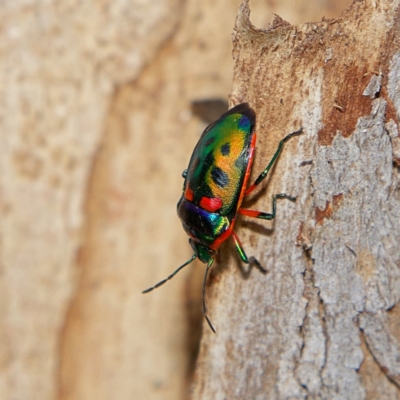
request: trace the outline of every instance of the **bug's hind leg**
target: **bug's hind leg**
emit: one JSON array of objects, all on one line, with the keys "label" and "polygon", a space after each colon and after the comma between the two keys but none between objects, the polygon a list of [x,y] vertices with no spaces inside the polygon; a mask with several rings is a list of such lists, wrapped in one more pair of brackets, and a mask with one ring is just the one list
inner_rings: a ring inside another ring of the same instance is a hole
[{"label": "bug's hind leg", "polygon": [[276,202],[278,198],[285,198],[291,201],[296,201],[296,197],[294,197],[284,193],[280,193],[282,194],[277,194],[273,196],[272,197],[272,213],[268,213],[252,210],[240,208],[238,211],[240,214],[251,217],[256,218],[267,220],[271,220],[275,218],[276,214]]},{"label": "bug's hind leg", "polygon": [[236,247],[237,251],[238,252],[241,259],[244,263],[251,265],[251,264],[255,264],[260,271],[264,273],[268,272],[265,268],[261,266],[260,262],[254,257],[253,256],[249,257],[248,258],[244,250],[238,237],[234,231],[232,231],[232,237]]},{"label": "bug's hind leg", "polygon": [[258,177],[253,184],[249,187],[247,189],[245,192],[245,196],[250,194],[266,177],[269,171],[276,161],[282,151],[284,144],[292,137],[303,132],[303,128],[300,128],[300,129],[287,135],[285,138],[280,141],[277,149],[274,155],[269,163],[265,169]]}]

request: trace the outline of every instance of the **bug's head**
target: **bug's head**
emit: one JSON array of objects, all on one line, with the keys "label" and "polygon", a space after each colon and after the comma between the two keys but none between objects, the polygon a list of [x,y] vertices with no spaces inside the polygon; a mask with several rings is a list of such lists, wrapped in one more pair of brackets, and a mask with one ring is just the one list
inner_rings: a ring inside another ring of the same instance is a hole
[{"label": "bug's head", "polygon": [[211,259],[215,257],[216,251],[190,238],[189,242],[196,255],[200,261],[204,263],[208,263]]}]

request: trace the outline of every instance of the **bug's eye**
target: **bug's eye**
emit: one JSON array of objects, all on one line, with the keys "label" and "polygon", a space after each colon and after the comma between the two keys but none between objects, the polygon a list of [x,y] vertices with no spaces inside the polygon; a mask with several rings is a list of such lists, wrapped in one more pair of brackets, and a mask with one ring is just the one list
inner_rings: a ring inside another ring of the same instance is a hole
[{"label": "bug's eye", "polygon": [[182,173],[182,177],[185,178],[186,178],[188,170],[186,168]]}]

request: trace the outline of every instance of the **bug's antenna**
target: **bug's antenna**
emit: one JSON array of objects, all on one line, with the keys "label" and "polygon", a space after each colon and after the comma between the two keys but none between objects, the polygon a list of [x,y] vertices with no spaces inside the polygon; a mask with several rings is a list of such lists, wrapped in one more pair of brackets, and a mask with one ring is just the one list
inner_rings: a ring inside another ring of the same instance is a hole
[{"label": "bug's antenna", "polygon": [[203,310],[204,316],[211,330],[215,333],[217,333],[216,332],[210,320],[207,315],[207,309],[205,301],[205,289],[208,275],[209,269],[213,263],[214,259],[215,258],[211,258],[207,265],[204,278],[202,290],[202,296]]},{"label": "bug's antenna", "polygon": [[170,275],[166,278],[155,285],[143,291],[142,292],[142,293],[146,293],[150,292],[155,289],[167,282],[167,281],[171,279],[182,269],[189,264],[194,261],[194,260],[197,256],[195,253],[191,258],[191,259],[186,262],[178,268]]}]

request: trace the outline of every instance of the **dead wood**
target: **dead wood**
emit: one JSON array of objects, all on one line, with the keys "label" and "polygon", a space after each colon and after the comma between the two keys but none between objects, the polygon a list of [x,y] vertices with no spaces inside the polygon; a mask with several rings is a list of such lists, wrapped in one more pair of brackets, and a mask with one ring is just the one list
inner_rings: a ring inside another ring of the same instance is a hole
[{"label": "dead wood", "polygon": [[254,209],[270,211],[272,194],[284,192],[297,196],[297,203],[281,200],[273,225],[245,220],[237,230],[249,255],[255,255],[270,272],[263,276],[255,268],[247,274],[241,274],[240,263],[226,251],[209,281],[208,292],[209,314],[217,330],[216,336],[205,328],[196,373],[192,399],[292,399],[297,398],[334,399],[393,399],[399,397],[400,375],[400,208],[398,119],[400,108],[399,2],[386,0],[355,1],[338,19],[293,26],[277,18],[268,30],[257,29],[250,22],[248,0],[240,8],[233,35],[235,68],[232,104],[247,101],[256,109],[258,142],[253,174],[254,178],[264,168],[283,136],[303,125],[305,134],[288,142],[266,186],[248,204]]}]

